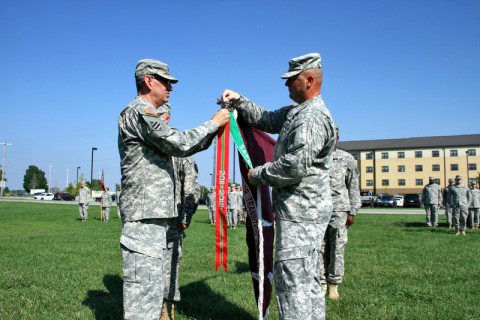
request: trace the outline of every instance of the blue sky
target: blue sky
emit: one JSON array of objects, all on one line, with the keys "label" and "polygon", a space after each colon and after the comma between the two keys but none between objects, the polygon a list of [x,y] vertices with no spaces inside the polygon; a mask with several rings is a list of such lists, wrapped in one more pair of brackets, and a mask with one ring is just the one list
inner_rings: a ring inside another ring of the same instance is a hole
[{"label": "blue sky", "polygon": [[[168,63],[172,74],[180,80],[171,95],[172,115],[171,125],[181,130],[192,128],[211,118],[217,108],[215,102],[225,88],[238,91],[263,106],[272,110],[291,103],[280,75],[287,70],[289,58],[316,51],[321,54],[324,73],[322,96],[341,129],[341,141],[447,135],[478,134],[480,113],[480,0],[397,1],[224,1],[26,1],[3,1],[0,6],[0,142],[7,141],[6,176],[9,189],[22,189],[24,174],[29,165],[36,165],[48,175],[52,166],[51,186],[65,188],[67,168],[70,182],[76,178],[76,168],[89,179],[92,146],[98,148],[94,156],[94,178],[103,168],[107,185],[111,187],[120,182],[119,159],[117,145],[117,121],[119,113],[135,97],[134,72],[136,62],[143,58],[155,58]],[[209,186],[213,160],[213,147],[196,155],[200,170],[200,183]]]}]

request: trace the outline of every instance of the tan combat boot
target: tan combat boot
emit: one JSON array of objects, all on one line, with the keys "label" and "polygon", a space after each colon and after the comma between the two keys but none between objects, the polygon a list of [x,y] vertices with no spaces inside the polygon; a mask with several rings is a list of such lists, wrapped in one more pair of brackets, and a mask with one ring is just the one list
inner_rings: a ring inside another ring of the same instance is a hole
[{"label": "tan combat boot", "polygon": [[162,311],[161,315],[160,320],[174,320],[174,303],[168,301],[164,301],[163,305],[162,306]]},{"label": "tan combat boot", "polygon": [[462,235],[466,236],[466,231],[462,231]]},{"label": "tan combat boot", "polygon": [[327,295],[328,287],[326,283],[321,285],[324,293],[325,298]]},{"label": "tan combat boot", "polygon": [[339,300],[340,298],[340,296],[338,292],[338,285],[334,285],[332,284],[328,286],[329,296],[330,299],[333,300]]}]

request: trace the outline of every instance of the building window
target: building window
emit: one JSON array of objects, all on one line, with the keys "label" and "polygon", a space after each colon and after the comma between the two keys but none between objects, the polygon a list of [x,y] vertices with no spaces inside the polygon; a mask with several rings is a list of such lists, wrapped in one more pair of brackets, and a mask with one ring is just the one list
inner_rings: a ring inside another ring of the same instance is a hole
[{"label": "building window", "polygon": [[389,172],[389,166],[382,166],[382,172]]},{"label": "building window", "polygon": [[398,179],[398,186],[405,186],[406,182],[405,184],[405,179]]},{"label": "building window", "polygon": [[373,180],[366,180],[366,186],[373,186]]},{"label": "building window", "polygon": [[439,157],[440,155],[439,156],[439,151],[437,150],[433,150],[432,153],[432,157]]},{"label": "building window", "polygon": [[457,157],[458,155],[458,150],[450,150],[450,156],[453,157]]},{"label": "building window", "polygon": [[381,154],[381,158],[384,159],[388,159],[389,157],[389,156],[388,152],[382,152]]},{"label": "building window", "polygon": [[458,171],[458,164],[451,164],[450,166],[450,170],[453,171]]},{"label": "building window", "polygon": [[423,179],[417,179],[416,178],[415,183],[418,187],[418,185],[423,185]]},{"label": "building window", "polygon": [[468,164],[468,170],[477,170],[477,166],[476,163],[472,163]]},{"label": "building window", "polygon": [[389,186],[389,180],[387,179],[382,179],[382,186]]},{"label": "building window", "polygon": [[398,152],[397,155],[398,158],[405,158],[405,152]]},{"label": "building window", "polygon": [[418,172],[422,172],[423,170],[423,165],[415,165],[415,171]]},{"label": "building window", "polygon": [[366,173],[372,173],[373,171],[373,167],[369,166],[367,166],[366,169]]},{"label": "building window", "polygon": [[422,158],[422,151],[415,151],[415,158]]},{"label": "building window", "polygon": [[468,152],[468,156],[476,156],[476,149],[468,149],[467,154]]},{"label": "building window", "polygon": [[366,159],[373,159],[373,153],[367,153],[366,155]]},{"label": "building window", "polygon": [[358,153],[355,153],[351,155],[353,156],[356,161],[357,159],[358,161],[359,157]]},{"label": "building window", "polygon": [[405,166],[403,165],[399,165],[398,168],[398,172],[405,172]]},{"label": "building window", "polygon": [[440,171],[440,165],[435,164],[433,165],[432,166],[432,171]]}]

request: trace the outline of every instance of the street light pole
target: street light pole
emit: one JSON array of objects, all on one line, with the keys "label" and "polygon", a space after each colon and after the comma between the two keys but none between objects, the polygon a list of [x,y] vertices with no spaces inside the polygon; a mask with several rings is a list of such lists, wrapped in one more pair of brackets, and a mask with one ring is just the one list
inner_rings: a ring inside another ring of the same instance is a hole
[{"label": "street light pole", "polygon": [[51,177],[52,165],[50,165],[49,168],[49,172],[48,187],[48,193],[50,193]]},{"label": "street light pole", "polygon": [[69,169],[66,169],[66,184],[65,191],[68,187],[69,179]]},{"label": "street light pole", "polygon": [[91,177],[90,182],[92,185],[93,181],[93,159],[94,151],[98,150],[97,149],[96,147],[92,147],[91,160]]},{"label": "street light pole", "polygon": [[9,146],[13,145],[6,142],[2,142],[1,144],[3,144],[4,148],[3,152],[2,171],[1,183],[0,188],[0,199],[4,198],[3,197],[4,183],[5,170],[6,154],[6,147]]},{"label": "street light pole", "polygon": [[79,169],[82,167],[77,167],[77,173],[76,184],[78,184],[78,175]]}]

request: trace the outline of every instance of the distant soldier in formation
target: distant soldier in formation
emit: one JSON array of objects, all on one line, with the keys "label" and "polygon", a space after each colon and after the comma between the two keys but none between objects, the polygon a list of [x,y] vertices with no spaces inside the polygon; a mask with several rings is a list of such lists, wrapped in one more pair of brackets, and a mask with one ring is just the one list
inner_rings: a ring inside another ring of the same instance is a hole
[{"label": "distant soldier in formation", "polygon": [[449,178],[448,182],[448,186],[444,189],[442,199],[443,197],[443,206],[444,204],[446,218],[449,230],[453,229],[453,207],[451,203],[451,199],[452,193],[451,188],[452,190],[454,179]]},{"label": "distant soldier in formation", "polygon": [[466,235],[466,221],[469,204],[469,197],[470,193],[468,187],[462,183],[462,177],[458,174],[455,179],[455,183],[452,188],[452,197],[451,202],[453,206],[454,223],[456,231],[456,235]]},{"label": "distant soldier in formation", "polygon": [[[329,298],[333,300],[341,299],[338,290],[338,285],[342,282],[344,274],[344,259],[345,247],[348,240],[347,228],[353,224],[355,216],[361,206],[361,202],[359,184],[359,174],[355,160],[352,155],[345,151],[336,148],[333,154],[333,164],[330,173],[330,179],[333,207],[333,212],[320,249],[320,273],[322,288],[325,294],[329,293]],[[338,128],[336,125],[337,137],[338,142]]]},{"label": "distant soldier in formation", "polygon": [[[165,276],[165,285],[164,302],[162,308],[161,320],[173,320],[175,303],[179,302],[181,297],[179,287],[179,282],[180,262],[182,258],[182,247],[185,236],[185,230],[189,227],[193,215],[196,211],[200,195],[200,186],[197,180],[198,176],[198,168],[194,156],[183,158],[173,157],[174,172],[175,180],[175,195],[176,211],[178,216],[168,219],[168,225],[166,238],[167,244],[164,268]],[[171,109],[169,104],[167,103],[156,110],[167,125],[170,120]]]},{"label": "distant soldier in formation", "polygon": [[206,203],[209,215],[210,223],[210,224],[214,225],[215,224],[216,206],[215,207],[216,201],[216,196],[215,189],[216,188],[212,187],[206,198]]},{"label": "distant soldier in formation", "polygon": [[236,229],[236,228],[238,221],[238,197],[237,192],[236,192],[234,187],[230,187],[229,190],[228,194],[227,213],[227,225],[232,229]]},{"label": "distant soldier in formation", "polygon": [[431,176],[429,179],[429,183],[424,188],[422,194],[422,201],[424,205],[426,213],[426,223],[428,227],[438,227],[438,208],[442,201],[441,190],[439,185],[434,182],[435,178]]},{"label": "distant soldier in formation", "polygon": [[79,211],[82,222],[86,222],[88,218],[88,210],[90,198],[90,190],[87,186],[86,188],[85,182],[81,182],[81,187],[79,190],[79,201],[78,199],[79,205]]},{"label": "distant soldier in formation", "polygon": [[241,187],[240,186],[236,186],[235,190],[237,194],[237,206],[238,218],[238,222],[242,222],[244,223],[246,219],[246,211],[244,206],[243,197],[243,192]]},{"label": "distant soldier in formation", "polygon": [[470,211],[469,218],[472,229],[477,230],[479,229],[479,223],[480,201],[480,191],[477,183],[472,183],[472,188],[470,191]]},{"label": "distant soldier in formation", "polygon": [[119,186],[116,192],[115,203],[116,201],[117,206],[117,210],[118,218],[121,219],[122,219],[121,215],[120,204],[120,198],[121,192],[122,190],[120,186]]},{"label": "distant soldier in formation", "polygon": [[102,220],[106,222],[108,222],[109,218],[109,214],[111,205],[111,197],[108,191],[109,191],[109,188],[107,187],[104,188],[104,192],[102,195],[101,200]]}]

